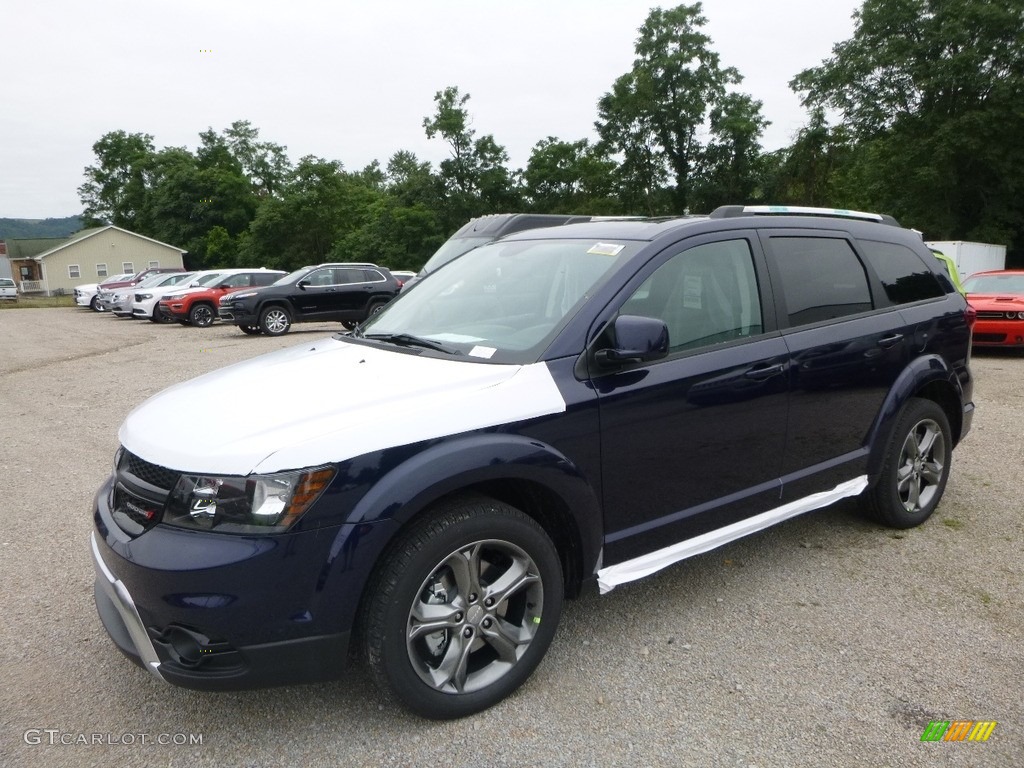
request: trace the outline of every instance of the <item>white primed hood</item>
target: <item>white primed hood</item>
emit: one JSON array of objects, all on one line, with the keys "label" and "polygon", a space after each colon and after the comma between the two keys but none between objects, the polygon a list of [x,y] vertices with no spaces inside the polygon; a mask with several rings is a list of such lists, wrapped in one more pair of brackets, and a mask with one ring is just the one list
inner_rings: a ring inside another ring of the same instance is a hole
[{"label": "white primed hood", "polygon": [[371,451],[565,411],[566,407],[545,363],[521,366],[476,363],[423,356],[325,338],[246,361],[172,387],[156,395],[131,412],[118,432],[122,446],[149,462],[181,471],[238,475],[279,471],[342,461]]}]

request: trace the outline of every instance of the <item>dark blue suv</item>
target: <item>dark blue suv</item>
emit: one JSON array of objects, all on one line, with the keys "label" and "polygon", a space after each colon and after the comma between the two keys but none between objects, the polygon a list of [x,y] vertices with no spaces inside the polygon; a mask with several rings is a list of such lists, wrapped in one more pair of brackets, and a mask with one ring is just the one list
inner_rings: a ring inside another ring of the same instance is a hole
[{"label": "dark blue suv", "polygon": [[[97,571],[96,603],[103,623],[119,648],[161,680],[198,689],[228,689],[342,677],[350,646],[361,651],[378,683],[415,712],[438,719],[464,716],[494,704],[526,680],[551,643],[565,598],[594,583],[603,592],[801,513],[856,495],[881,523],[905,529],[931,516],[949,479],[952,451],[971,425],[970,310],[918,236],[886,217],[847,211],[726,207],[704,218],[597,222],[526,231],[478,248],[473,259],[456,259],[354,331],[234,365],[158,394],[133,411],[122,426],[115,473],[96,495],[92,549]],[[183,408],[201,422],[248,402],[263,416],[196,440],[176,427]],[[268,415],[263,399],[267,379],[289,402]]]}]

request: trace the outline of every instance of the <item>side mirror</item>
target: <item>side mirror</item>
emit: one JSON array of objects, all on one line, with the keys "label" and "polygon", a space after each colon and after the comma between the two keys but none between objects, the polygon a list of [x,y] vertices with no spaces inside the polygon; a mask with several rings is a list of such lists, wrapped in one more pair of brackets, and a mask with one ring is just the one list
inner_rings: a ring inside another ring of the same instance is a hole
[{"label": "side mirror", "polygon": [[307,286],[311,285],[310,284],[308,280],[301,280],[297,283],[297,287],[301,290],[305,290]]},{"label": "side mirror", "polygon": [[610,366],[630,362],[650,362],[667,356],[669,347],[669,334],[665,322],[659,319],[632,315],[620,315],[614,322],[613,327],[615,342],[612,347],[599,350],[594,357],[599,364]]}]

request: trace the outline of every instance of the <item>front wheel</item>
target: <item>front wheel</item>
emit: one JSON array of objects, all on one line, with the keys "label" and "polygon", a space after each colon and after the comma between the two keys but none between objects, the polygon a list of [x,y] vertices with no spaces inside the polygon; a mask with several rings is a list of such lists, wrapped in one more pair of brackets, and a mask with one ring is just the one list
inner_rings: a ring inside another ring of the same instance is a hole
[{"label": "front wheel", "polygon": [[548,535],[533,519],[511,506],[483,497],[473,496],[452,500],[416,523],[396,542],[375,573],[362,614],[364,648],[375,682],[416,714],[433,719],[452,719],[476,713],[499,702],[523,684],[542,659],[554,635],[561,612],[564,591],[559,557]]},{"label": "front wheel", "polygon": [[896,528],[909,528],[921,524],[933,513],[943,494],[949,474],[952,449],[951,432],[946,414],[935,402],[915,397],[906,404],[897,421],[887,446],[880,477],[867,496],[869,509],[879,521]]},{"label": "front wheel", "polygon": [[154,308],[152,316],[150,318],[152,322],[160,324],[167,324],[173,322],[174,319],[162,309],[158,303]]},{"label": "front wheel", "polygon": [[190,324],[197,327],[208,327],[213,324],[215,317],[213,309],[207,304],[200,303],[193,306],[189,311],[188,318]]},{"label": "front wheel", "polygon": [[290,330],[291,320],[289,314],[283,307],[277,306],[272,306],[263,310],[260,316],[260,327],[263,333],[273,336],[282,335]]}]

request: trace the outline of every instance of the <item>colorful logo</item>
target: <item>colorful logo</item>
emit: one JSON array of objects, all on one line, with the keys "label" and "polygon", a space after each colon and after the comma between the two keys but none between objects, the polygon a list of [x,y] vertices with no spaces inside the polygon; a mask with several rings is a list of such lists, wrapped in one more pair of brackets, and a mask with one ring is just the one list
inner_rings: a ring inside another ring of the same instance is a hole
[{"label": "colorful logo", "polygon": [[921,741],[987,741],[998,723],[994,721],[930,721],[921,736]]}]

